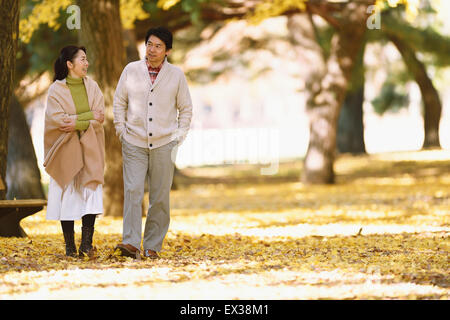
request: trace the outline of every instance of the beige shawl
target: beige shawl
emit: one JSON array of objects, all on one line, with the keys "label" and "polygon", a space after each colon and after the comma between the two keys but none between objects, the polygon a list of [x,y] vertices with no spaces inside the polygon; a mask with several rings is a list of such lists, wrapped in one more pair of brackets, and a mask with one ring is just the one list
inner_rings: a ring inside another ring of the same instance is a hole
[{"label": "beige shawl", "polygon": [[[73,180],[76,187],[83,187],[95,190],[98,184],[104,184],[104,167],[105,143],[104,130],[102,124],[95,120],[90,120],[90,124],[87,130],[79,136],[78,131],[73,131],[69,133],[60,131],[59,128],[63,123],[63,118],[76,116],[76,109],[69,89],[65,80],[57,80],[49,87],[45,117],[44,142],[44,166],[47,173],[64,189]],[[96,82],[87,76],[83,78],[87,93],[89,105],[91,110],[102,110],[104,113],[104,100],[102,92]]]}]

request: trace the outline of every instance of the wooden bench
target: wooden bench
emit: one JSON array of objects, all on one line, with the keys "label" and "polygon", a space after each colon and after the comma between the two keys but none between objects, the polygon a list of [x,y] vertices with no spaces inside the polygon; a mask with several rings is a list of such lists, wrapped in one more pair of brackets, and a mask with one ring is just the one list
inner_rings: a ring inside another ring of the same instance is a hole
[{"label": "wooden bench", "polygon": [[[35,213],[40,211],[47,205],[47,201],[42,199],[24,199],[22,200],[0,200],[0,237],[25,237],[27,236],[25,232],[20,225],[20,220]],[[0,176],[0,190],[4,190],[5,187]]]}]

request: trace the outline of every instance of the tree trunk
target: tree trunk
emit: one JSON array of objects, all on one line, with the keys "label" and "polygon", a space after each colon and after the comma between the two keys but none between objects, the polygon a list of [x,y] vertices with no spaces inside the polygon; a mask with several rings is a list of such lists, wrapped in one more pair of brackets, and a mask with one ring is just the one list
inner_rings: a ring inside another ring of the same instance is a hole
[{"label": "tree trunk", "polygon": [[120,16],[120,0],[76,0],[81,10],[81,20],[80,43],[87,47],[87,55],[90,62],[90,68],[94,70],[94,78],[98,83],[104,95],[106,109],[104,126],[105,130],[106,160],[104,194],[104,214],[111,216],[123,216],[123,186],[121,145],[119,140],[116,136],[113,121],[112,105],[115,88],[126,62],[126,54],[123,42],[123,37]]},{"label": "tree trunk", "polygon": [[427,74],[425,65],[418,59],[413,49],[404,41],[392,35],[388,37],[394,44],[401,54],[408,70],[412,73],[420,89],[424,105],[424,124],[425,138],[422,148],[440,148],[439,133],[439,129],[442,107],[439,95],[430,78]]},{"label": "tree trunk", "polygon": [[336,34],[332,37],[330,55],[326,63],[326,72],[324,76],[318,76],[316,81],[309,84],[311,94],[308,100],[308,106],[310,118],[310,140],[304,163],[304,169],[302,175],[302,181],[306,183],[319,184],[335,182],[334,170],[333,166],[335,158],[336,146],[337,124],[340,109],[344,101],[348,86],[350,81],[355,60],[363,42],[363,38],[366,28],[367,4],[353,3],[342,10],[342,18],[337,28]]},{"label": "tree trunk", "polygon": [[339,117],[338,123],[337,146],[339,152],[342,153],[361,154],[366,153],[365,146],[364,137],[363,114],[364,91],[364,87],[362,86],[355,91],[348,91],[343,104]]},{"label": "tree trunk", "polygon": [[140,59],[138,50],[137,45],[136,37],[133,30],[125,29],[124,28],[123,33],[124,42],[126,53],[126,57],[127,63],[129,63]]},{"label": "tree trunk", "polygon": [[7,199],[45,199],[44,191],[42,187],[40,171],[37,165],[37,161],[31,136],[23,108],[15,96],[13,94],[10,106],[9,129],[8,148],[7,163],[6,182],[9,187],[6,196]]},{"label": "tree trunk", "polygon": [[[17,43],[19,28],[19,0],[0,0],[0,87],[0,176],[1,180],[5,181],[7,161],[8,145],[8,130],[9,108],[10,100],[13,90],[13,84],[17,47]],[[5,199],[7,190],[0,190],[0,199]],[[6,183],[6,188],[8,187]]]},{"label": "tree trunk", "polygon": [[340,113],[338,122],[337,145],[338,151],[342,153],[348,153],[357,154],[366,153],[364,138],[363,112],[364,92],[364,85],[365,81],[363,60],[364,56],[364,50],[365,46],[363,46],[356,61],[350,86],[348,90]]}]

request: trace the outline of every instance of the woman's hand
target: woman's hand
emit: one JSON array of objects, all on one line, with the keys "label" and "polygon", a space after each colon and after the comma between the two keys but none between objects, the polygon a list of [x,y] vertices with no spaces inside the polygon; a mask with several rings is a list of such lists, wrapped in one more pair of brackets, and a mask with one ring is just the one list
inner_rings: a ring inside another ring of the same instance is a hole
[{"label": "woman's hand", "polygon": [[63,125],[60,126],[59,130],[63,131],[64,132],[71,132],[76,130],[75,127],[76,123],[76,119],[71,117],[66,117],[68,118],[63,119]]},{"label": "woman's hand", "polygon": [[103,123],[104,119],[104,114],[103,112],[98,110],[94,110],[93,112],[93,116],[95,120],[96,120],[100,123]]}]

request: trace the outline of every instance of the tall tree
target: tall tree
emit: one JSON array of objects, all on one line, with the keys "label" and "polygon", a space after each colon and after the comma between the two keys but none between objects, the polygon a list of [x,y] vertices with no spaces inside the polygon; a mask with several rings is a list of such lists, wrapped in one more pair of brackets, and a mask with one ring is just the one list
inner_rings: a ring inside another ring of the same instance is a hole
[{"label": "tall tree", "polygon": [[90,62],[90,66],[94,71],[95,78],[103,92],[106,110],[104,127],[105,129],[106,163],[104,191],[104,215],[119,216],[123,215],[123,188],[121,144],[115,133],[112,107],[115,88],[126,63],[126,53],[123,41],[123,36],[120,15],[120,0],[99,0],[95,1],[85,0],[76,0],[81,10],[81,19],[80,42],[89,49],[87,53]]},{"label": "tall tree", "polygon": [[429,28],[423,29],[413,28],[399,21],[398,16],[399,12],[392,12],[386,12],[383,16],[383,20],[387,22],[382,28],[383,32],[386,36],[395,46],[400,53],[409,72],[420,88],[424,109],[424,128],[425,136],[423,148],[440,147],[439,134],[439,128],[442,109],[442,105],[439,94],[427,72],[426,65],[417,57],[417,52],[431,53],[434,57],[435,61],[440,65],[449,65],[448,54],[450,47],[450,38],[440,35],[435,31]]},{"label": "tall tree", "polygon": [[8,191],[6,195],[6,199],[45,199],[45,194],[41,182],[41,177],[39,169],[37,165],[37,161],[29,128],[24,110],[22,106],[15,95],[13,95],[10,104],[9,129],[7,165],[6,182],[8,186]]},{"label": "tall tree", "polygon": [[364,138],[363,112],[364,94],[365,79],[364,70],[364,65],[363,61],[365,49],[365,43],[364,43],[356,60],[351,79],[341,111],[339,115],[337,133],[337,147],[339,152],[344,153],[360,154],[366,152]]},{"label": "tall tree", "polygon": [[[389,109],[396,109],[407,105],[407,95],[403,96],[395,92],[396,85],[401,85],[406,81],[416,81],[420,89],[423,103],[424,132],[425,136],[423,148],[440,148],[439,133],[439,128],[442,109],[442,104],[437,90],[433,83],[432,79],[428,74],[426,64],[419,58],[418,53],[424,53],[433,59],[431,63],[437,67],[447,66],[450,62],[448,58],[448,50],[450,50],[450,38],[440,34],[432,28],[428,27],[424,28],[413,27],[402,17],[403,9],[399,8],[382,12],[381,32],[377,29],[368,32],[367,42],[380,42],[391,41],[397,48],[401,54],[405,67],[405,74],[401,76],[402,80],[398,79],[387,81],[383,87],[382,94],[372,103],[377,102],[376,112],[383,112]],[[358,93],[352,93],[353,80],[341,111],[338,129],[338,151],[356,153],[365,151],[357,145],[363,146],[364,141],[361,128],[363,128],[362,113],[362,100],[357,99]],[[360,79],[356,83],[364,84],[364,74],[357,70],[363,68],[362,62],[358,62],[354,70],[355,76],[360,75]],[[343,141],[363,142],[344,146]],[[429,7],[427,13],[436,14]],[[347,100],[353,101],[355,103],[347,105]],[[391,101],[382,101],[388,97]],[[351,105],[353,110],[346,110]],[[426,16],[426,11],[420,14]]]},{"label": "tall tree", "polygon": [[[7,160],[9,107],[10,100],[13,90],[13,84],[17,46],[19,30],[19,0],[0,0],[0,88],[0,172],[1,180],[5,181]],[[0,199],[4,199],[6,194],[6,189],[0,192]]]},{"label": "tall tree", "polygon": [[[27,122],[24,106],[47,92],[46,86],[29,94],[26,89],[38,82],[45,73],[52,69],[54,61],[59,54],[59,49],[68,44],[77,42],[76,34],[66,28],[62,28],[56,33],[47,25],[40,25],[31,37],[28,43],[22,41],[18,43],[14,83],[15,93],[10,100],[10,112],[8,128],[8,148],[6,178],[8,186],[7,199],[45,199],[45,194],[41,182],[41,177],[33,144],[29,126]],[[25,12],[34,3],[21,1],[20,12]],[[65,23],[65,16],[61,15],[57,21],[61,24]]]},{"label": "tall tree", "polygon": [[431,79],[428,75],[425,65],[420,61],[412,48],[404,41],[394,36],[390,36],[391,41],[393,42],[398,50],[401,54],[408,69],[412,74],[420,89],[424,106],[424,127],[425,137],[423,145],[423,148],[440,147],[439,134],[439,129],[442,107],[438,91],[435,88]]},{"label": "tall tree", "polygon": [[312,78],[309,87],[311,91],[308,106],[310,118],[310,140],[304,163],[304,169],[301,180],[306,183],[334,183],[335,179],[333,166],[335,158],[336,148],[337,123],[341,107],[344,101],[352,74],[355,61],[363,43],[364,34],[366,30],[367,10],[367,4],[356,2],[339,9],[339,17],[333,15],[327,9],[311,7],[312,12],[318,14],[335,27],[336,31],[332,38],[330,54],[326,62],[326,70],[325,74]]}]

